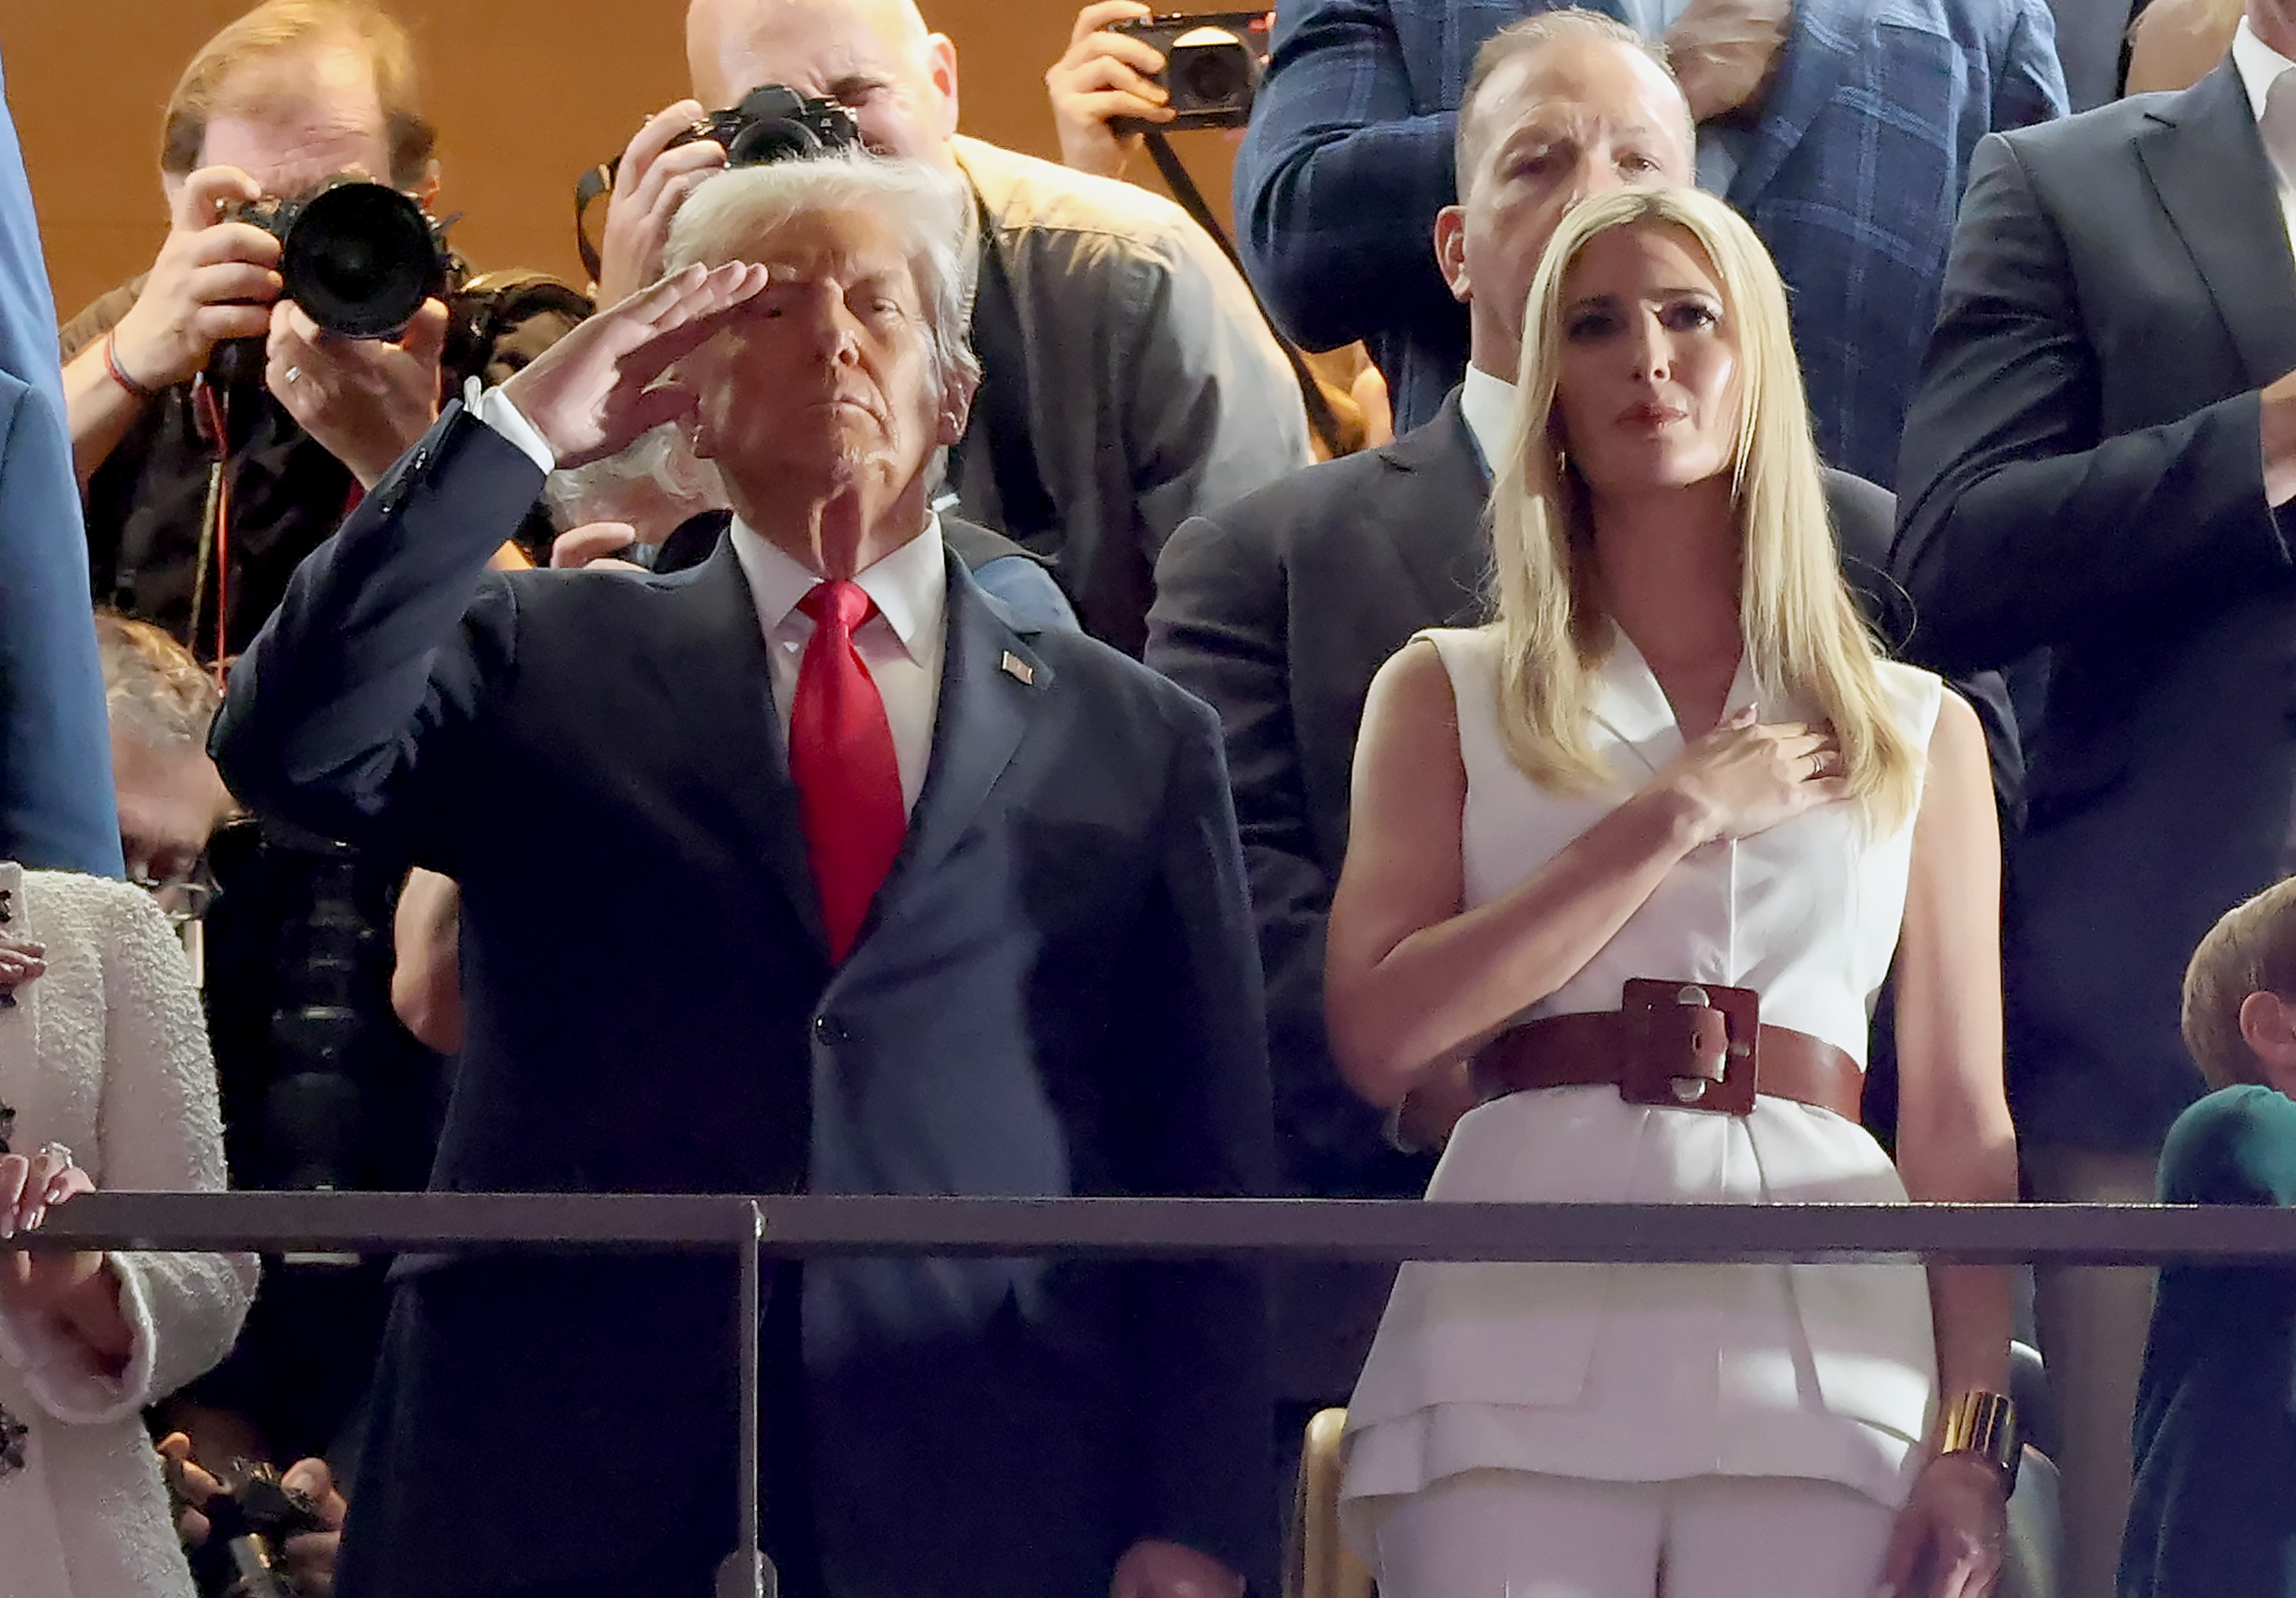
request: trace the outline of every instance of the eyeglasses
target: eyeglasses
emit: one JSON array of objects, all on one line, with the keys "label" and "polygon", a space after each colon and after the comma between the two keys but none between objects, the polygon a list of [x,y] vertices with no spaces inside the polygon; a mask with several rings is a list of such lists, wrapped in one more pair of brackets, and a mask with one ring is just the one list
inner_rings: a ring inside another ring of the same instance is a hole
[{"label": "eyeglasses", "polygon": [[173,926],[180,931],[184,925],[202,919],[216,896],[217,889],[203,860],[189,873],[162,880],[144,876],[130,876],[131,884],[151,893]]}]

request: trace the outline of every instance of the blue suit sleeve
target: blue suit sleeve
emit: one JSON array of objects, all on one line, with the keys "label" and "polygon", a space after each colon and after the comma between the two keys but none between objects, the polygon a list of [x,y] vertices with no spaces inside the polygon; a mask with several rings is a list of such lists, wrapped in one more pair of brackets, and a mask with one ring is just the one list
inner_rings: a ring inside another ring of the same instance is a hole
[{"label": "blue suit sleeve", "polygon": [[2069,114],[2070,98],[2056,44],[2054,15],[2045,0],[2017,0],[2005,57],[1997,69],[1990,130],[2001,131],[2054,119]]},{"label": "blue suit sleeve", "polygon": [[1250,277],[1283,331],[1307,348],[1330,348],[1401,325],[1456,323],[1460,315],[1435,263],[1431,234],[1436,215],[1455,195],[1453,112],[1418,113],[1388,0],[1312,0],[1279,9],[1273,56],[1234,168],[1234,195],[1241,251]]},{"label": "blue suit sleeve", "polygon": [[212,741],[213,752],[232,790],[258,813],[326,836],[357,842],[386,834],[417,862],[454,873],[450,848],[435,822],[445,797],[458,791],[491,686],[512,668],[517,612],[512,589],[485,563],[530,509],[545,475],[517,447],[467,414],[457,403],[295,574],[285,596],[235,669]]},{"label": "blue suit sleeve", "polygon": [[102,686],[94,634],[84,529],[65,423],[55,317],[26,171],[11,116],[0,112],[0,423],[6,430],[0,447],[0,852],[26,865],[118,877],[123,873]]},{"label": "blue suit sleeve", "polygon": [[[1159,883],[1126,971],[1133,990],[1122,1012],[1140,1018],[1126,1042],[1123,1077],[1136,1086],[1151,1085],[1128,1179],[1135,1192],[1180,1196],[1255,1196],[1273,1191],[1272,1119],[1260,982],[1245,876],[1214,717],[1208,708],[1183,700],[1160,828]],[[1175,1541],[1214,1554],[1265,1592],[1275,1571],[1267,1506],[1274,1494],[1267,1310],[1259,1266],[1229,1259],[1143,1263],[1136,1356],[1139,1463],[1131,1536]]]}]

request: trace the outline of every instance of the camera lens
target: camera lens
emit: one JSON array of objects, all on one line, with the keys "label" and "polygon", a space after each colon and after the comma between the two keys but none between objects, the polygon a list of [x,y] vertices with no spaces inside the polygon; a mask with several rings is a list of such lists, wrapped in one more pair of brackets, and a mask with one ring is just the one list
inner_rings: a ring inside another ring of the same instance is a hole
[{"label": "camera lens", "polygon": [[322,191],[303,206],[284,238],[280,268],[286,293],[324,328],[351,338],[383,337],[405,326],[426,299],[443,289],[444,275],[430,225],[414,201],[384,184],[354,180]]},{"label": "camera lens", "polygon": [[1251,59],[1245,46],[1234,43],[1177,47],[1173,53],[1168,73],[1178,99],[1197,106],[1217,105],[1234,100],[1250,87]]},{"label": "camera lens", "polygon": [[813,131],[795,120],[779,118],[750,123],[735,136],[726,149],[729,166],[755,166],[810,156],[823,151],[823,143]]}]

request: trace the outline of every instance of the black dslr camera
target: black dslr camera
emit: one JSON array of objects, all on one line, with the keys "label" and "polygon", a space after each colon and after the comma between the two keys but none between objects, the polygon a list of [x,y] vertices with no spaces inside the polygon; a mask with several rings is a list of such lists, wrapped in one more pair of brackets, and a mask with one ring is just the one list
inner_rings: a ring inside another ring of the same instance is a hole
[{"label": "black dslr camera", "polygon": [[1166,69],[1154,79],[1167,89],[1173,119],[1155,125],[1119,118],[1119,131],[1135,132],[1154,127],[1167,132],[1211,127],[1240,127],[1246,124],[1268,57],[1267,12],[1165,13],[1111,23],[1111,30],[1142,39],[1166,56]]},{"label": "black dslr camera", "polygon": [[284,1569],[281,1552],[291,1537],[326,1529],[316,1505],[306,1496],[285,1486],[269,1465],[248,1466],[242,1461],[237,1484],[193,1507],[208,1520],[209,1529],[206,1541],[188,1553],[196,1586],[202,1598],[301,1598],[301,1591]]},{"label": "black dslr camera", "polygon": [[704,140],[716,141],[726,152],[730,167],[765,165],[790,159],[803,159],[860,145],[860,135],[855,113],[839,102],[826,98],[807,98],[783,85],[769,85],[752,89],[734,109],[715,111],[669,142],[672,147]]},{"label": "black dslr camera", "polygon": [[443,295],[453,264],[443,242],[443,225],[433,222],[414,201],[387,184],[340,174],[291,200],[265,199],[234,207],[230,217],[262,228],[280,240],[283,292],[328,332],[360,340],[387,337],[404,328],[428,299]]}]

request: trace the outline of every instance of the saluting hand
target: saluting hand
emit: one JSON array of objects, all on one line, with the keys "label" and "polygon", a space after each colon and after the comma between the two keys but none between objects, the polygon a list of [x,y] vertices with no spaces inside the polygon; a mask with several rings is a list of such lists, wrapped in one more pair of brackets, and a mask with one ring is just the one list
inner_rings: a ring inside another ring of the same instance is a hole
[{"label": "saluting hand", "polygon": [[731,262],[711,269],[694,264],[590,318],[504,383],[500,390],[543,438],[561,468],[571,468],[618,453],[647,430],[681,418],[696,407],[696,394],[681,385],[659,381],[670,365],[713,337],[723,317],[767,286],[770,272],[763,264]]}]

